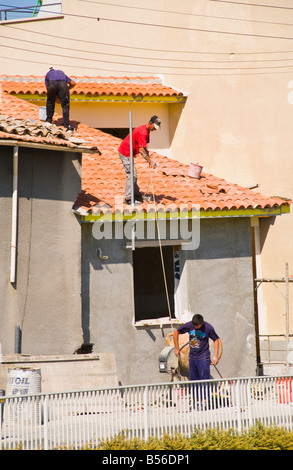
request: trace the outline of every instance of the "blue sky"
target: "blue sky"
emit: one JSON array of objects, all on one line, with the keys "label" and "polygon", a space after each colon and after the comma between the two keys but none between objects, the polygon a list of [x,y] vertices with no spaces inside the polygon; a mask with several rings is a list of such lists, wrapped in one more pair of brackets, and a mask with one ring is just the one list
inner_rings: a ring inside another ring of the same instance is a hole
[{"label": "blue sky", "polygon": [[[37,0],[0,0],[0,10],[3,10],[16,7],[33,7],[37,4]],[[32,9],[26,13],[24,9],[21,13],[12,12],[8,13],[8,15],[7,19],[19,18],[28,17],[32,16],[32,13],[33,9]],[[2,17],[4,19],[3,14]]]}]

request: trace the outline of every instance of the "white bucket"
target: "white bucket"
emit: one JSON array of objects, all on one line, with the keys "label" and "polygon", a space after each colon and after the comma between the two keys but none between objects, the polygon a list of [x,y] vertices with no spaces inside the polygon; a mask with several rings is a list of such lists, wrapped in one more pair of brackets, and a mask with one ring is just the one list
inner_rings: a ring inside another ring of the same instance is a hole
[{"label": "white bucket", "polygon": [[7,396],[13,397],[16,396],[24,396],[30,394],[36,394],[41,392],[41,374],[39,369],[24,368],[20,369],[9,369],[8,372],[7,388],[6,392]]},{"label": "white bucket", "polygon": [[42,121],[46,121],[47,114],[46,113],[46,107],[39,107],[39,119]]},{"label": "white bucket", "polygon": [[190,163],[190,166],[188,176],[199,179],[203,168],[204,167],[198,164]]},{"label": "white bucket", "polygon": [[9,407],[6,411],[6,419],[15,422],[21,420],[25,417],[27,423],[34,422],[39,420],[39,397],[26,398],[27,395],[33,395],[41,393],[41,371],[38,369],[25,368],[21,369],[8,369],[6,396],[17,399],[6,405]]}]

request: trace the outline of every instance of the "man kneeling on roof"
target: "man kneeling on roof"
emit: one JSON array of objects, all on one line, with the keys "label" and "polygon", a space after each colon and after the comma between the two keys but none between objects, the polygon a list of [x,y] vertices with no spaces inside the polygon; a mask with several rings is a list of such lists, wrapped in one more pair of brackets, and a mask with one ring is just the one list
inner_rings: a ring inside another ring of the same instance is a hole
[{"label": "man kneeling on roof", "polygon": [[[147,148],[150,138],[150,132],[160,129],[161,125],[161,119],[157,116],[152,116],[147,124],[142,125],[135,128],[132,133],[133,147],[133,156],[139,154],[143,156],[149,164],[152,169],[157,165],[151,158]],[[130,147],[130,135],[128,134],[126,138],[121,142],[118,151],[119,156],[123,164],[126,174],[125,201],[127,204],[131,204],[131,170]],[[139,189],[137,182],[137,174],[135,166],[133,164],[133,174],[134,196],[134,203],[139,204],[143,201],[143,197]]]}]

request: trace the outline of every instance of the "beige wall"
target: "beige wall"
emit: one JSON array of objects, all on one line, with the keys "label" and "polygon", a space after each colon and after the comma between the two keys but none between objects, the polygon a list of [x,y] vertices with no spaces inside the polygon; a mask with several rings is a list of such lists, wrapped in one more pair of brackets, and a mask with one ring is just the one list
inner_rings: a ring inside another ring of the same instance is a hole
[{"label": "beige wall", "polygon": [[[43,75],[51,64],[62,67],[68,75],[107,76],[147,76],[160,74],[166,84],[188,93],[186,105],[180,110],[177,105],[161,105],[164,117],[169,114],[169,136],[163,133],[160,142],[153,144],[164,149],[170,140],[170,157],[187,162],[196,160],[203,164],[204,170],[245,186],[257,184],[263,194],[293,197],[293,160],[292,156],[293,140],[293,102],[292,98],[293,62],[292,32],[293,16],[292,1],[284,0],[274,8],[269,0],[258,2],[251,0],[249,4],[203,0],[192,2],[188,0],[150,0],[146,3],[128,0],[99,3],[93,1],[63,0],[64,19],[22,22],[1,26],[0,54],[2,74]],[[286,261],[293,272],[293,215],[286,215],[266,223],[260,222],[260,240],[259,277],[280,277],[284,275]],[[259,306],[261,333],[284,333],[285,302],[281,295],[271,286],[258,289],[262,300]],[[121,112],[121,121],[126,121],[125,105],[120,105],[118,114],[109,112],[111,104],[89,105],[88,112],[72,106],[72,116],[93,124],[101,118],[118,120]]]},{"label": "beige wall", "polygon": [[[132,124],[134,128],[147,122],[153,115],[157,115],[161,118],[162,124],[160,131],[152,133],[150,138],[149,149],[160,153],[169,157],[171,156],[170,148],[172,139],[178,125],[178,115],[185,104],[169,103],[150,103],[146,102],[140,103],[129,102],[99,101],[88,101],[80,99],[75,100],[73,95],[70,104],[70,120],[81,122],[97,129],[120,128],[128,129],[130,124],[130,113],[131,111]],[[46,106],[46,99],[42,100],[28,100],[39,106]],[[62,115],[62,109],[60,104],[56,103],[55,112]],[[177,107],[179,112],[176,112]]]},{"label": "beige wall", "polygon": [[105,102],[82,103],[71,101],[71,119],[80,121],[93,127],[101,129],[106,128],[129,128],[129,112],[132,112],[132,125],[136,127],[147,122],[152,115],[159,115],[162,121],[162,129],[158,132],[152,132],[150,140],[150,149],[155,150],[168,156],[170,147],[169,126],[169,111],[168,107],[173,105],[164,104],[138,103],[117,103]]}]

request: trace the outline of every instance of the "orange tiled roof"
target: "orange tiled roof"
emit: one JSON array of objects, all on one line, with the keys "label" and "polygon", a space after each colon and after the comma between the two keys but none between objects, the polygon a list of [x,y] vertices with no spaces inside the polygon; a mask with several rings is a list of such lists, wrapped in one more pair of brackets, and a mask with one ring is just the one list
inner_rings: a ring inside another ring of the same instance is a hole
[{"label": "orange tiled roof", "polygon": [[[158,209],[169,210],[175,210],[185,205],[188,209],[197,204],[202,211],[221,211],[259,209],[279,209],[290,206],[291,201],[276,197],[268,197],[224,180],[203,171],[202,176],[199,180],[188,177],[189,166],[161,155],[156,154],[154,159],[161,165],[152,171],[152,182]],[[71,125],[76,128],[75,136],[97,147],[101,153],[83,154],[82,177],[82,189],[74,204],[74,209],[82,214],[99,212],[103,206],[107,205],[111,210],[115,210],[115,195],[124,198],[125,180],[125,173],[117,152],[121,140],[110,135],[81,123],[71,121]],[[0,104],[0,111],[4,114],[24,119],[39,119],[39,106],[24,101],[3,92]],[[137,156],[136,161],[138,180],[141,191],[151,195],[152,187],[150,180],[149,167],[143,158]],[[142,210],[146,208],[147,202],[140,206]],[[57,119],[56,123],[61,116],[55,115]]]},{"label": "orange tiled roof", "polygon": [[39,108],[37,105],[31,104],[27,102],[16,97],[12,96],[7,93],[1,92],[1,86],[0,88],[0,109],[2,113],[16,118],[23,119],[32,119],[39,120]]},{"label": "orange tiled roof", "polygon": [[[155,153],[155,159],[160,165],[151,172],[151,183],[148,163],[140,156],[135,158],[135,162],[140,190],[148,196],[152,196],[152,188],[154,190],[157,209],[168,210],[176,210],[185,205],[190,211],[193,205],[198,205],[202,211],[221,211],[278,208],[290,205],[290,201],[275,197],[268,197],[249,189],[225,181],[225,180],[203,172],[199,180],[188,176],[190,166]],[[108,205],[111,211],[115,211],[115,197],[120,196],[124,199],[125,183],[125,173],[117,152],[121,140],[79,123],[77,131],[79,135],[96,143],[102,155],[85,155],[83,159],[82,184],[82,192],[78,195],[74,208],[84,215],[103,211],[103,206]],[[139,207],[144,211],[148,206],[149,202],[145,202]]]},{"label": "orange tiled roof", "polygon": [[[277,197],[268,197],[237,185],[229,183],[208,173],[202,173],[201,178],[197,179],[188,176],[189,166],[166,157],[156,154],[155,158],[160,166],[153,170],[150,182],[149,166],[142,157],[136,157],[135,161],[138,177],[138,182],[141,192],[152,199],[152,190],[154,190],[156,204],[157,208],[165,211],[187,210],[191,210],[196,204],[202,211],[222,211],[276,208],[289,205],[289,202]],[[98,146],[102,153],[102,156],[92,155],[84,155],[83,162],[82,191],[78,196],[74,208],[84,215],[87,214],[104,212],[104,205],[109,206],[111,212],[115,210],[115,196],[124,197],[125,181],[124,170],[117,153],[119,142],[109,136],[103,142],[98,140]],[[150,207],[150,202],[145,202],[139,207],[142,211]]]},{"label": "orange tiled roof", "polygon": [[[185,96],[183,93],[163,84],[159,78],[155,77],[89,77],[75,77],[70,77],[77,82],[76,86],[70,91],[71,95],[100,96],[104,95],[109,96],[113,95],[116,96],[141,97],[149,96],[158,97],[171,97],[182,98]],[[44,82],[44,77],[28,76],[30,77],[12,76],[7,76],[1,75],[0,80],[2,90],[11,94],[32,95],[46,95],[46,90]]]}]

